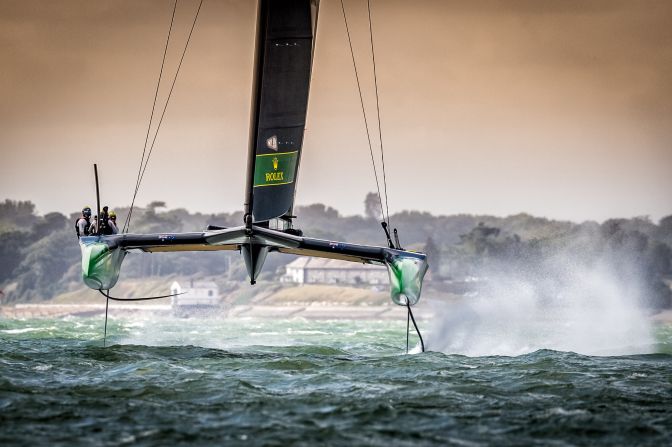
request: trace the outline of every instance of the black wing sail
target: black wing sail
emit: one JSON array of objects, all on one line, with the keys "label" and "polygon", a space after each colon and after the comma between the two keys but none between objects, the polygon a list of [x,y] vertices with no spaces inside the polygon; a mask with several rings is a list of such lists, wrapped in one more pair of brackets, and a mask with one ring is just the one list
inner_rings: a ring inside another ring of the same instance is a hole
[{"label": "black wing sail", "polygon": [[254,222],[261,222],[291,214],[302,147],[307,109],[312,58],[314,23],[316,19],[314,1],[308,0],[261,0],[259,14],[254,90],[248,170],[248,209]]}]

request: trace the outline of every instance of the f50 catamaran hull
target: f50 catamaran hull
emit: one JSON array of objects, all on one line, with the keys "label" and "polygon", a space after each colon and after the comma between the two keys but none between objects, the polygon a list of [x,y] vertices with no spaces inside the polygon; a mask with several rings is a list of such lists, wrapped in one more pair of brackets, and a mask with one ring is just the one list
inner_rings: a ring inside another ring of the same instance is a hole
[{"label": "f50 catamaran hull", "polygon": [[428,268],[425,254],[382,247],[353,244],[304,237],[253,225],[249,228],[244,226],[212,231],[185,233],[136,234],[124,234],[104,236],[91,236],[79,238],[82,252],[82,273],[85,284],[92,289],[101,290],[111,289],[117,282],[122,263],[127,251],[135,249],[150,252],[237,250],[243,254],[251,281],[254,284],[268,252],[277,252],[299,255],[337,259],[354,262],[382,264],[387,266],[391,287],[391,299],[399,305],[414,304],[419,300],[424,276]]}]

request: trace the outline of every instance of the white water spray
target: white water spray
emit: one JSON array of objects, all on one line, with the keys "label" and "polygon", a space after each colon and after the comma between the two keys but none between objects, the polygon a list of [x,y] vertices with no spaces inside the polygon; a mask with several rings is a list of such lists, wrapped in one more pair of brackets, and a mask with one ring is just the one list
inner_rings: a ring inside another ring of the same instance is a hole
[{"label": "white water spray", "polygon": [[[428,337],[429,350],[473,356],[494,355],[519,355],[542,349],[548,349],[592,355],[619,355],[654,352],[654,340],[651,322],[640,304],[643,298],[637,275],[619,276],[605,264],[591,268],[580,267],[569,259],[564,259],[542,275],[488,275],[487,284],[478,296],[440,305],[434,309],[436,316]],[[542,292],[549,282],[553,284],[552,293]]]}]

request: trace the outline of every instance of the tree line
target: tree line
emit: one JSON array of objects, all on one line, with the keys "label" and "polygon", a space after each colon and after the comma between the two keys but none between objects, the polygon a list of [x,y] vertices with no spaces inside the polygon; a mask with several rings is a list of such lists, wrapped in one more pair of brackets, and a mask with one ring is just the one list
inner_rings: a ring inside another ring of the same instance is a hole
[{"label": "tree line", "polygon": [[[430,264],[429,286],[439,288],[465,278],[485,278],[493,273],[529,279],[549,295],[561,283],[572,280],[565,271],[568,264],[574,269],[601,269],[611,272],[617,286],[627,288],[636,283],[642,290],[647,305],[654,308],[671,307],[672,299],[669,285],[672,278],[672,214],[655,223],[646,217],[611,219],[601,223],[590,221],[579,223],[546,219],[522,213],[505,217],[463,214],[445,216],[416,211],[404,211],[390,216],[391,227],[398,229],[403,248],[427,252]],[[79,211],[67,215],[57,212],[38,215],[32,202],[6,199],[0,206],[0,296],[4,303],[47,300],[57,294],[83,287],[81,280],[80,251],[74,228]],[[246,281],[246,272],[242,258],[233,252],[178,252],[161,254],[132,253],[126,258],[122,270],[122,278],[158,277],[171,275],[216,277],[228,281]],[[295,207],[295,226],[311,237],[359,243],[386,245],[386,239],[380,224],[381,217],[376,195],[371,193],[365,197],[363,215],[343,216],[334,208],[321,204]],[[242,212],[208,214],[191,213],[184,209],[169,209],[164,202],[157,201],[134,210],[129,232],[148,233],[203,230],[207,225],[234,226],[243,224]],[[289,255],[268,256],[260,280],[277,280],[284,272],[284,266],[295,258]],[[115,208],[119,222],[124,222],[129,209]]]}]

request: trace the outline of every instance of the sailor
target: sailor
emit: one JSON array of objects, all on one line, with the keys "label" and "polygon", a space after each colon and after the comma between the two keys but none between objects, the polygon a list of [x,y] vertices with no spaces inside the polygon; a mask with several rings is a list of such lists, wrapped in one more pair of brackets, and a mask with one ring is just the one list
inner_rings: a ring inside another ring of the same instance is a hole
[{"label": "sailor", "polygon": [[108,233],[111,234],[118,234],[119,230],[116,221],[116,214],[114,211],[110,211],[109,214],[108,229]]},{"label": "sailor", "polygon": [[93,220],[91,223],[89,230],[89,234],[92,235],[97,235],[98,233],[98,216],[93,216]]},{"label": "sailor", "polygon": [[108,235],[106,234],[111,234],[108,227],[109,218],[108,211],[108,206],[104,206],[101,211],[98,220],[99,230],[99,234]]},{"label": "sailor", "polygon": [[76,232],[78,237],[87,236],[91,233],[91,225],[90,221],[91,213],[91,208],[87,206],[83,208],[82,213],[82,217],[78,218],[75,225]]}]

